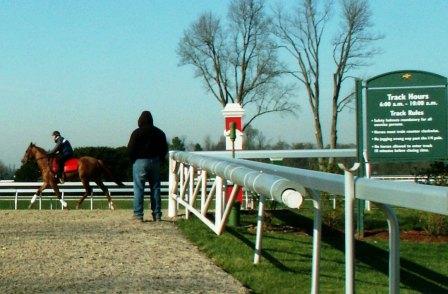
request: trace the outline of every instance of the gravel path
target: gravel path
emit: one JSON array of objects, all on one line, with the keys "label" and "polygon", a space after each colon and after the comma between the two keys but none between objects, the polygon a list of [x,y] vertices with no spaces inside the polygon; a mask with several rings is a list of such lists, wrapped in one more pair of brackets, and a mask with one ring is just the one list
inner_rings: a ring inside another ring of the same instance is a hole
[{"label": "gravel path", "polygon": [[246,293],[247,291],[241,284],[214,264],[183,236],[173,223],[167,221],[138,223],[131,221],[131,212],[127,210],[107,211],[103,210],[55,211],[22,211],[0,211],[0,293],[60,292],[69,293],[143,293]]}]

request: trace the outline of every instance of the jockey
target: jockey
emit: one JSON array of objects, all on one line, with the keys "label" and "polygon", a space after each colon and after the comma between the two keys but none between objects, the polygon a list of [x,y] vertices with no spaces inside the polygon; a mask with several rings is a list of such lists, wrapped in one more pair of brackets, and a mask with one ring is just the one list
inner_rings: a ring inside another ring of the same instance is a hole
[{"label": "jockey", "polygon": [[55,176],[58,180],[59,178],[60,183],[64,183],[63,175],[64,167],[65,162],[70,158],[74,157],[74,155],[72,147],[69,141],[64,138],[61,136],[59,131],[54,131],[52,134],[53,139],[56,144],[56,145],[49,153],[49,155],[57,155],[59,166],[57,174]]}]

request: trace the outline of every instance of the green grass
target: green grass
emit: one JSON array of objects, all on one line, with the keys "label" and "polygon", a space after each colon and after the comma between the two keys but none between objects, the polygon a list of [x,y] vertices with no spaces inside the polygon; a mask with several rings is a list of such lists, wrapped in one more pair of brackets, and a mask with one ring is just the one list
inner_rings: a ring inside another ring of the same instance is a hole
[{"label": "green grass", "polygon": [[[251,214],[242,214],[242,227],[230,228],[221,236],[217,236],[197,219],[181,220],[176,223],[186,236],[192,241],[218,265],[231,274],[256,293],[305,293],[310,291],[311,275],[312,240],[311,235],[312,222],[309,218],[286,210],[270,212],[272,227],[263,233],[263,256],[259,265],[253,265],[255,234],[255,216]],[[419,293],[424,292],[439,293],[448,291],[448,246],[444,244],[421,244],[401,242],[401,293]],[[367,240],[356,242],[356,293],[388,293],[388,241]],[[322,293],[341,293],[344,289],[344,235],[334,229],[324,227],[320,274],[320,289]],[[281,230],[286,228],[287,232]]]}]

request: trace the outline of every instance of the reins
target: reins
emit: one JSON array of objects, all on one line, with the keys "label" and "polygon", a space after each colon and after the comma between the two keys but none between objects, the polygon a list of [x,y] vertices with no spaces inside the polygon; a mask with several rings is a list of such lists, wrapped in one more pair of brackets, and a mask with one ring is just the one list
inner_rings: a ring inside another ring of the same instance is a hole
[{"label": "reins", "polygon": [[[47,159],[47,162],[50,162],[50,157],[46,154],[44,153],[43,156],[39,157],[37,157],[37,153],[35,158],[36,162],[43,159]],[[41,153],[43,153],[43,152],[40,151],[38,147],[37,149],[35,146],[36,151],[35,152],[37,151]]]}]

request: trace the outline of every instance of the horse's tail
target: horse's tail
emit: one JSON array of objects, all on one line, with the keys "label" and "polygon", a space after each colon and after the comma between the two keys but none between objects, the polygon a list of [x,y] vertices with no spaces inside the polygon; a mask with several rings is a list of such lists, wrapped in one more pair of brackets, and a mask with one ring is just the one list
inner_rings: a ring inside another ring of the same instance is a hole
[{"label": "horse's tail", "polygon": [[104,172],[107,177],[113,181],[120,187],[125,187],[125,184],[116,178],[112,173],[106,166],[101,159],[97,161],[99,168]]}]

